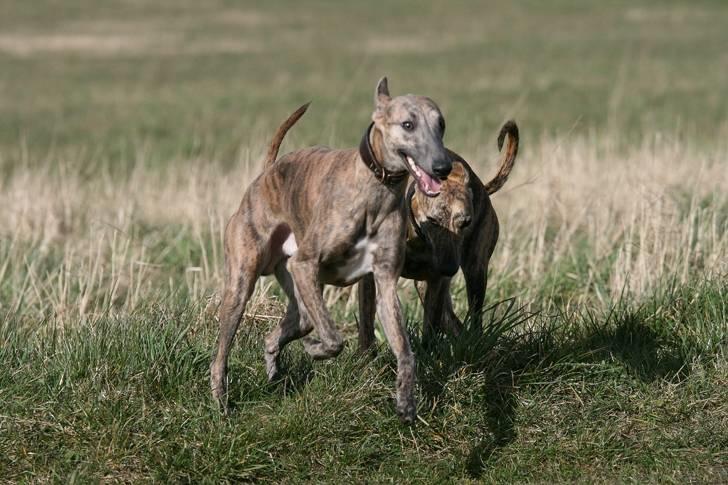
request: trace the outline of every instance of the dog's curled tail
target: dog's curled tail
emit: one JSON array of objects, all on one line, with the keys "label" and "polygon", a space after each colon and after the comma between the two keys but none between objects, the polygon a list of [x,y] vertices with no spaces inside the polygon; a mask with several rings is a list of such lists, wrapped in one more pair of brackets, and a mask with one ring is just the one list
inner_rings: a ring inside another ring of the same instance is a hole
[{"label": "dog's curled tail", "polygon": [[519,140],[519,132],[516,123],[512,120],[508,120],[502,127],[498,137],[498,147],[500,151],[503,147],[503,145],[506,135],[508,135],[508,141],[498,172],[495,177],[485,184],[485,189],[490,196],[503,187],[507,180],[513,167],[518,152]]},{"label": "dog's curled tail", "polygon": [[292,126],[303,116],[310,104],[310,101],[300,107],[295,111],[279,126],[270,143],[264,163],[264,167],[268,167],[276,160],[280,146],[285,136]]}]

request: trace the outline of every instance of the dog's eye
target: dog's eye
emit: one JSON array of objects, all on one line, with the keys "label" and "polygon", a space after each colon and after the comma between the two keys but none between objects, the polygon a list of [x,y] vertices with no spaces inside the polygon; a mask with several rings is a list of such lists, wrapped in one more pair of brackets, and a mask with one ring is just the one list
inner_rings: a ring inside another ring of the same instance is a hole
[{"label": "dog's eye", "polygon": [[438,123],[440,130],[441,134],[443,134],[444,136],[446,126],[445,123],[445,121],[443,117],[439,117],[438,119]]},{"label": "dog's eye", "polygon": [[433,217],[431,216],[427,216],[427,222],[431,223],[432,224],[437,224],[437,220]]},{"label": "dog's eye", "polygon": [[405,121],[401,123],[401,126],[407,131],[412,131],[414,128],[414,123],[410,121]]}]

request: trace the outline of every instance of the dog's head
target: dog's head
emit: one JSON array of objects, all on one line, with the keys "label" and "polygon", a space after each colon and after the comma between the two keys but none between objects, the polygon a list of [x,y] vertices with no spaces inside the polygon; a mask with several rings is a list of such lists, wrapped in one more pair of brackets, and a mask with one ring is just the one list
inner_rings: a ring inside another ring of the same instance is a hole
[{"label": "dog's head", "polygon": [[462,163],[455,161],[452,165],[452,171],[446,180],[442,183],[440,196],[436,197],[425,197],[420,190],[416,190],[412,196],[410,201],[412,224],[419,226],[412,228],[419,237],[424,239],[430,250],[434,269],[444,276],[452,276],[457,272],[461,258],[462,243],[466,232],[472,221],[474,212],[472,193],[469,187],[469,174]]},{"label": "dog's head", "polygon": [[382,165],[389,170],[396,171],[407,169],[415,179],[421,192],[431,197],[438,195],[441,189],[442,180],[447,178],[452,168],[452,162],[443,143],[445,124],[443,116],[438,107],[431,99],[422,96],[406,95],[390,97],[386,76],[380,80],[375,91],[375,108],[372,118],[374,125],[372,132],[372,144],[380,157]]}]

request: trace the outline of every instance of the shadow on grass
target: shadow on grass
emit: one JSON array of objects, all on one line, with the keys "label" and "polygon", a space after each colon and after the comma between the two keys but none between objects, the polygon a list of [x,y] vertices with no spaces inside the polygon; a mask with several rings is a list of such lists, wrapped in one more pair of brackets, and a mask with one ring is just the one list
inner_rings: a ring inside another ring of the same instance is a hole
[{"label": "shadow on grass", "polygon": [[228,406],[232,412],[244,408],[252,401],[261,401],[273,396],[284,398],[292,396],[302,392],[315,376],[314,362],[309,356],[295,345],[291,345],[282,352],[279,360],[280,372],[276,379],[269,381],[264,368],[262,333],[259,335],[252,332],[242,338],[235,352],[231,353],[228,377],[235,380],[228,383]]},{"label": "shadow on grass", "polygon": [[[496,303],[483,311],[483,330],[475,330],[470,320],[466,320],[463,332],[457,337],[441,334],[425,342],[418,333],[413,334],[412,342],[418,361],[418,380],[426,402],[442,401],[446,385],[453,375],[464,370],[484,374],[485,380],[480,390],[487,420],[487,429],[480,430],[481,438],[472,448],[466,459],[466,468],[472,477],[481,476],[483,467],[499,449],[511,443],[516,437],[514,424],[517,408],[516,390],[518,373],[528,367],[529,359],[523,359],[524,348],[519,348],[522,337],[516,334],[516,329],[524,328],[539,315],[525,311],[525,307],[516,307],[515,298]],[[520,358],[515,358],[514,350]]]},{"label": "shadow on grass", "polygon": [[313,364],[310,360],[302,359],[295,359],[288,363],[282,363],[282,371],[279,378],[269,381],[264,377],[264,370],[252,377],[249,367],[237,365],[231,366],[227,374],[235,380],[228,383],[228,409],[233,413],[246,407],[251,401],[260,402],[272,396],[276,396],[280,399],[287,398],[302,392],[315,376]]},{"label": "shadow on grass", "polygon": [[628,376],[646,382],[667,378],[682,380],[689,374],[690,344],[675,333],[673,323],[661,317],[665,302],[661,300],[637,308],[619,303],[608,311],[597,314],[586,311],[552,315],[528,312],[524,307],[516,307],[515,300],[509,299],[495,304],[484,311],[482,332],[476,332],[467,321],[463,334],[457,337],[443,335],[425,343],[415,331],[412,340],[418,360],[418,379],[426,401],[432,403],[444,400],[445,385],[457,374],[464,371],[481,373],[484,378],[481,390],[487,425],[465,459],[465,467],[473,478],[479,478],[501,449],[517,439],[515,424],[518,407],[517,390],[535,375],[557,381],[571,364],[577,369],[584,363],[622,366]]},{"label": "shadow on grass", "polygon": [[649,324],[650,315],[637,311],[628,311],[616,317],[614,323],[600,324],[596,322],[580,341],[575,342],[572,349],[566,348],[562,351],[566,356],[570,353],[576,354],[580,351],[591,353],[591,361],[619,361],[630,375],[644,382],[651,382],[657,379],[672,378],[682,380],[688,376],[687,356],[682,344],[675,336],[668,333],[663,329],[659,330]]},{"label": "shadow on grass", "polygon": [[[468,321],[461,336],[440,335],[424,343],[418,330],[419,322],[410,321],[411,342],[417,359],[418,386],[423,395],[421,407],[437,419],[450,410],[458,399],[467,398],[470,409],[481,414],[473,420],[481,423],[471,447],[463,457],[463,466],[471,477],[478,478],[495,465],[503,449],[516,440],[520,389],[534,382],[601,379],[600,374],[592,371],[596,365],[617,371],[608,374],[629,384],[630,379],[648,383],[659,379],[680,380],[689,376],[690,362],[711,348],[705,342],[715,340],[715,335],[696,336],[690,319],[695,311],[694,288],[684,294],[656,296],[640,306],[630,301],[615,303],[611,308],[596,312],[584,309],[552,314],[530,312],[511,299],[496,303],[483,312],[483,330],[474,330]],[[235,394],[230,401],[241,406],[256,398],[248,393],[261,393],[263,398],[272,394],[290,396],[303,391],[316,374],[317,367],[302,349],[294,348],[284,352],[283,379],[271,384],[259,379],[255,382],[239,382],[230,387]],[[252,333],[241,347],[247,349],[240,353],[235,374],[250,377],[252,366],[262,365],[262,334]],[[394,370],[395,361],[389,352],[382,356]],[[253,373],[259,377],[265,375],[260,368]],[[456,388],[464,382],[466,388]]]}]

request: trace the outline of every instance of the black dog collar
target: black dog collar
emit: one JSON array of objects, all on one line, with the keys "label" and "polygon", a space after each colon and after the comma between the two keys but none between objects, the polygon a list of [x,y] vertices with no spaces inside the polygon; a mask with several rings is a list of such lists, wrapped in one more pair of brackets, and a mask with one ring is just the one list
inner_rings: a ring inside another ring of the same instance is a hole
[{"label": "black dog collar", "polygon": [[406,170],[395,172],[389,170],[382,166],[380,162],[376,158],[371,146],[370,139],[370,134],[374,123],[371,123],[365,132],[361,140],[359,147],[359,153],[362,160],[375,176],[379,180],[385,185],[395,186],[401,183],[410,173]]}]

